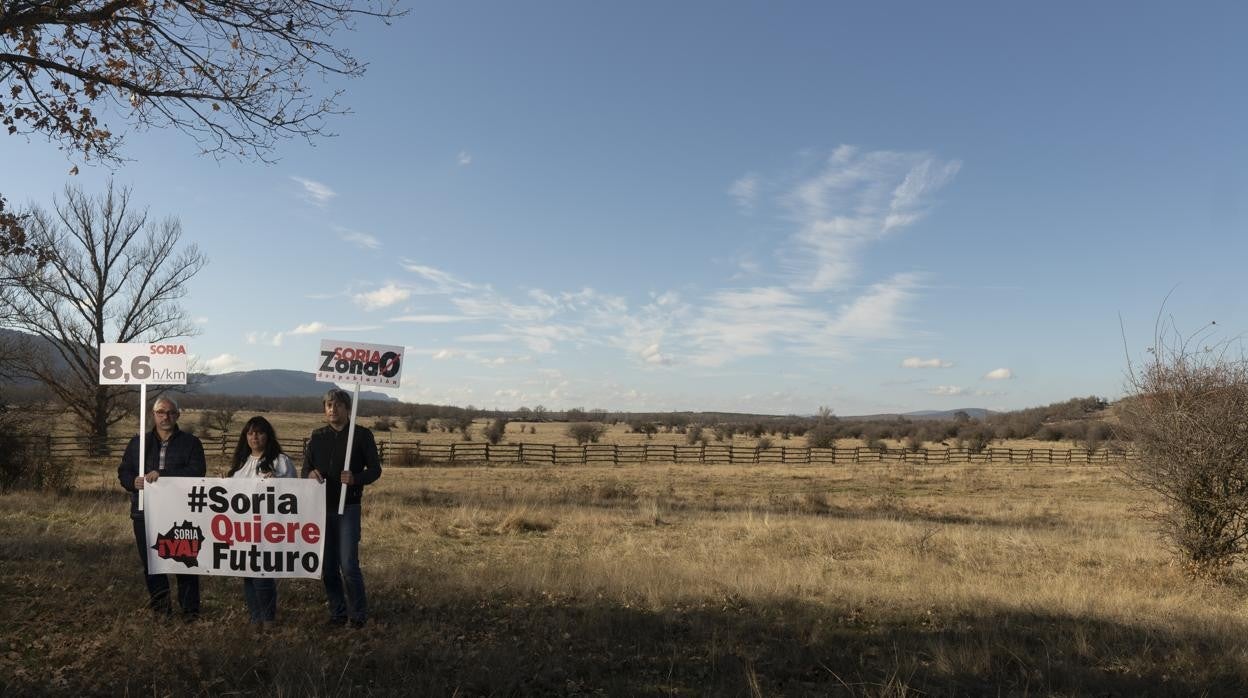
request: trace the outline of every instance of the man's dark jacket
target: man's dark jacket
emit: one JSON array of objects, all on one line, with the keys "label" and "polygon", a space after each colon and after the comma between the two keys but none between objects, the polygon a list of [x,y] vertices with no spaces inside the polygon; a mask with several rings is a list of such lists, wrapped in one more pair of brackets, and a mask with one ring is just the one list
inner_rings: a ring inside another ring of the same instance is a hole
[{"label": "man's dark jacket", "polygon": [[[326,480],[326,493],[327,513],[337,514],[341,486],[340,477],[345,461],[348,432],[346,428],[338,431],[327,425],[313,431],[306,447],[302,475],[306,477],[311,470],[317,470]],[[356,425],[352,449],[353,453],[349,471],[353,473],[357,483],[347,487],[346,504],[357,504],[361,502],[363,487],[376,481],[381,475],[381,466],[375,440],[371,430]]]},{"label": "man's dark jacket", "polygon": [[[206,473],[206,462],[202,442],[195,436],[180,430],[175,426],[166,450],[165,467],[160,473],[161,477],[204,477]],[[143,517],[143,512],[138,510],[138,490],[133,486],[138,474],[139,439],[137,435],[130,440],[118,469],[118,476],[121,486],[131,493],[131,518],[138,519]],[[154,430],[145,434],[146,453],[144,466],[146,471],[159,469],[160,441]]]}]

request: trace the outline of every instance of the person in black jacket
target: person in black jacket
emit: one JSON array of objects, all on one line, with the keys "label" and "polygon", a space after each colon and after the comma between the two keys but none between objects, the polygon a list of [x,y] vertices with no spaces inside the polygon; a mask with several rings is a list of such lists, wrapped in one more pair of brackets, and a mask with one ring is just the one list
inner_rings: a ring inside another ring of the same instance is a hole
[{"label": "person in black jacket", "polygon": [[[363,627],[367,619],[367,599],[364,580],[358,557],[361,534],[361,504],[363,487],[376,481],[381,476],[381,467],[374,436],[369,429],[355,425],[350,468],[344,471],[352,397],[350,393],[336,388],[325,394],[324,407],[327,426],[314,430],[307,444],[302,472],[304,477],[313,478],[325,484],[326,512],[322,577],[328,601],[331,625],[342,625],[349,621],[352,627]],[[340,488],[347,487],[344,514],[338,515]]]},{"label": "person in black jacket", "polygon": [[[175,402],[167,397],[159,397],[153,405],[154,429],[145,435],[145,472],[141,478],[138,473],[139,447],[139,436],[132,437],[125,451],[117,473],[121,486],[131,493],[131,516],[135,539],[149,595],[149,608],[168,615],[172,612],[169,581],[165,574],[154,575],[148,574],[147,555],[149,544],[146,538],[144,514],[138,508],[139,491],[147,484],[156,482],[160,477],[205,477],[206,463],[202,444],[198,438],[179,429],[177,425],[179,410]],[[186,621],[197,619],[200,611],[199,575],[176,575],[179,605]]]}]

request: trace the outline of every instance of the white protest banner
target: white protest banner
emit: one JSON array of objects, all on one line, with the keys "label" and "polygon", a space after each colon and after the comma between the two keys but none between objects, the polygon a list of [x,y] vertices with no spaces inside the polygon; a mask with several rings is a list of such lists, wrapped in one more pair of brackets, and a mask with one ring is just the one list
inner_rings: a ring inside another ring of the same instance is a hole
[{"label": "white protest banner", "polygon": [[393,388],[400,386],[404,347],[335,340],[322,340],[315,380],[342,383],[355,383]]},{"label": "white protest banner", "polygon": [[[99,357],[99,384],[104,385],[119,385],[138,384],[140,388],[139,401],[139,440],[142,445],[146,428],[146,388],[148,384],[186,384],[188,372],[187,350],[183,343],[101,343]],[[143,478],[145,471],[145,448],[139,447],[138,476]],[[141,489],[138,500],[138,510],[145,511],[145,494]]]},{"label": "white protest banner", "polygon": [[[350,467],[359,397],[360,385],[365,384],[396,388],[400,386],[404,347],[332,340],[322,340],[315,380],[329,382],[354,382],[354,393],[349,420],[350,429],[347,436],[345,471]],[[340,516],[345,511],[346,487],[341,487],[337,512]]]},{"label": "white protest banner", "polygon": [[321,578],[325,511],[325,487],[313,480],[290,478],[201,478],[165,477],[147,485],[148,505],[145,516],[150,574],[174,573],[219,576],[286,578]]}]

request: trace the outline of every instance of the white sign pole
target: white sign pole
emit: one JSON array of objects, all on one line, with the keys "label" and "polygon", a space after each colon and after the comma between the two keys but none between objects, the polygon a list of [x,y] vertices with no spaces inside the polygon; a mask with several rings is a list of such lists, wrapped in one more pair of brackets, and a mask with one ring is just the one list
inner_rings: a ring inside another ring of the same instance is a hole
[{"label": "white sign pole", "polygon": [[[140,383],[139,428],[139,452],[138,469],[139,477],[143,479],[145,472],[145,458],[146,404],[146,383]],[[144,511],[144,499],[145,489],[140,489],[138,495],[138,507],[139,511]]]},{"label": "white sign pole", "polygon": [[[359,401],[360,385],[358,382],[354,384],[354,392],[348,429],[348,434],[346,448],[346,454],[343,467],[343,472],[349,472],[353,447],[354,433]],[[347,489],[347,485],[343,482],[340,486],[340,497],[338,507],[338,515],[343,515],[345,511],[345,504]]]}]

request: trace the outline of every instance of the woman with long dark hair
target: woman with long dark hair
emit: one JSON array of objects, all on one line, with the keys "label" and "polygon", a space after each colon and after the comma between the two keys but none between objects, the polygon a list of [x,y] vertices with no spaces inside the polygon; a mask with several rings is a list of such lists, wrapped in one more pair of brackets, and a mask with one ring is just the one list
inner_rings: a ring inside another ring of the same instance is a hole
[{"label": "woman with long dark hair", "polygon": [[[237,444],[228,477],[249,478],[295,477],[296,473],[290,458],[284,454],[271,423],[263,417],[257,416],[250,419],[243,427]],[[243,582],[244,595],[250,616],[250,621],[264,626],[273,624],[276,618],[277,582],[276,578],[260,578],[244,577]]]}]

